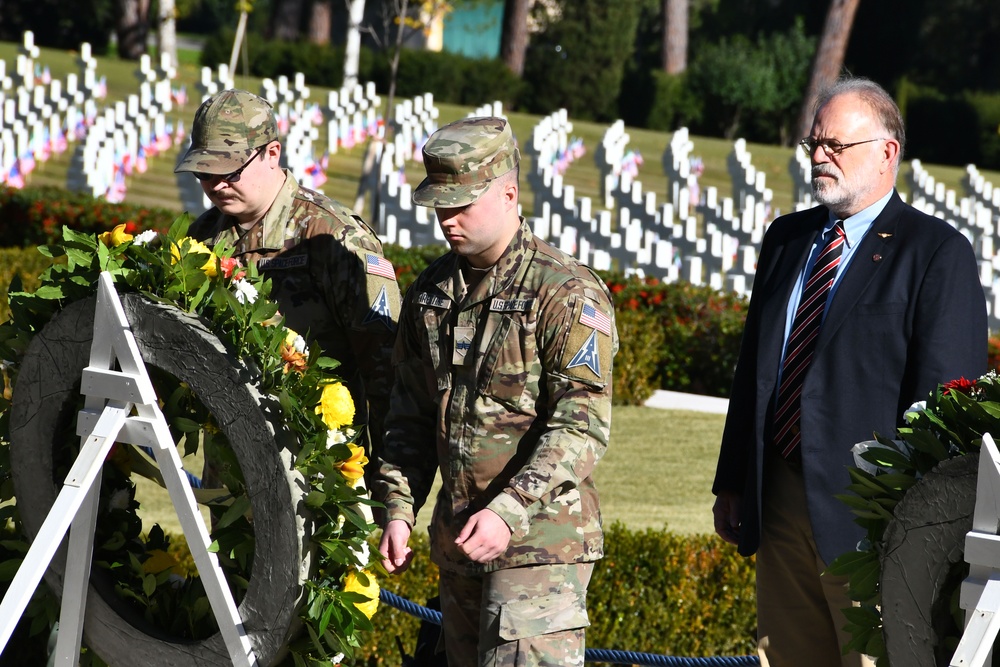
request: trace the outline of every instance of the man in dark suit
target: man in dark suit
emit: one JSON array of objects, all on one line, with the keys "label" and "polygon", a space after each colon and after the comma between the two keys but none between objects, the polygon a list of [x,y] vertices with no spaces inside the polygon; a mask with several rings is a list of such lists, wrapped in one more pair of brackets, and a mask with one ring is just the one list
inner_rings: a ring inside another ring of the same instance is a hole
[{"label": "man in dark suit", "polygon": [[863,535],[847,507],[833,497],[848,485],[853,445],[872,438],[873,432],[892,435],[908,405],[927,396],[937,384],[960,376],[977,377],[985,371],[987,328],[985,302],[974,254],[968,240],[952,227],[903,203],[894,188],[904,143],[903,119],[891,97],[873,81],[844,78],[819,97],[810,136],[800,143],[812,160],[812,190],[821,206],[775,219],[763,239],[713,487],[715,531],[745,556],[757,553],[758,637],[762,663],[771,667],[855,667],[873,663],[857,653],[842,657],[840,649],[848,639],[842,609],[851,606],[844,579],[821,574],[836,555],[853,550]]}]

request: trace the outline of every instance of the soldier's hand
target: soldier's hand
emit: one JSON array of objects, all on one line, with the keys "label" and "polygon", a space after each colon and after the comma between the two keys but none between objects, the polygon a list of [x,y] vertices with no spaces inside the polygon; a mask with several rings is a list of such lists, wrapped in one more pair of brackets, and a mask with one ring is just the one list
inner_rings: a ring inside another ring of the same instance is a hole
[{"label": "soldier's hand", "polygon": [[495,559],[505,552],[509,544],[511,536],[511,531],[507,523],[491,510],[483,509],[472,515],[463,528],[455,542],[458,547],[470,560],[480,563],[485,563]]},{"label": "soldier's hand", "polygon": [[401,573],[407,569],[414,554],[408,546],[408,540],[412,529],[405,521],[396,519],[389,522],[384,529],[379,547],[379,551],[383,557],[382,563],[388,573]]},{"label": "soldier's hand", "polygon": [[725,541],[737,546],[739,542],[740,524],[741,498],[738,494],[729,492],[721,492],[717,497],[713,507],[714,525],[717,534]]}]

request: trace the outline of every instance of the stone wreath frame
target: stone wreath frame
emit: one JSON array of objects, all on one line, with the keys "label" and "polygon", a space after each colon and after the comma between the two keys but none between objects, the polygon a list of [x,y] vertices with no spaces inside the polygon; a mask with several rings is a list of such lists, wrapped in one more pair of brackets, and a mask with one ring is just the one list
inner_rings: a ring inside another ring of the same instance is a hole
[{"label": "stone wreath frame", "polygon": [[894,518],[886,527],[881,558],[881,591],[883,635],[890,664],[908,667],[937,667],[943,659],[947,665],[954,647],[941,646],[939,632],[950,617],[950,594],[953,590],[955,569],[964,563],[965,536],[973,527],[980,453],[970,453],[963,456],[943,461],[909,489],[894,511]]},{"label": "stone wreath frame", "polygon": [[[302,498],[309,485],[292,464],[291,452],[277,443],[285,440],[268,417],[281,411],[272,409],[248,381],[248,375],[200,320],[169,305],[152,302],[136,294],[126,294],[120,298],[144,362],[167,372],[190,385],[225,434],[242,469],[254,517],[255,543],[254,564],[239,612],[260,665],[272,665],[280,661],[298,625],[297,609],[302,597],[302,583],[309,568],[309,527]],[[58,313],[33,339],[23,359],[11,409],[11,465],[19,510],[27,533],[34,539],[59,490],[53,476],[53,448],[74,414],[82,370],[88,365],[96,300],[92,297],[71,304]],[[140,664],[146,667],[209,667],[231,664],[220,633],[200,641],[171,639],[139,618],[128,618],[127,606],[113,594],[110,575],[96,567],[91,573],[83,635],[88,646],[110,664]],[[61,592],[67,554],[63,545],[44,576],[57,595]]]}]

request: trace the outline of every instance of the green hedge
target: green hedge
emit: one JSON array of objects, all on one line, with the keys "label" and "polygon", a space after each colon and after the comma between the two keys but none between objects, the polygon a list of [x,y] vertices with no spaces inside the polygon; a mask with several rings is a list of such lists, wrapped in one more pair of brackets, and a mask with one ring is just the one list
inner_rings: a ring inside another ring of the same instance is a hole
[{"label": "green hedge", "polygon": [[933,88],[919,86],[904,80],[898,85],[897,98],[906,122],[908,141],[905,157],[919,158],[925,162],[962,165],[972,163],[983,169],[1000,169],[1000,93],[970,92],[947,95]]},{"label": "green hedge", "polygon": [[[588,593],[588,611],[591,624],[587,632],[587,645],[592,648],[627,650],[685,657],[748,655],[754,651],[756,629],[754,560],[741,558],[732,547],[709,535],[683,536],[667,531],[630,531],[618,522],[605,531],[605,557],[597,562]],[[349,664],[358,667],[397,667],[403,663],[399,646],[409,655],[414,654],[420,622],[417,618],[382,603],[373,619],[374,631]],[[5,653],[21,659],[9,664],[35,664],[44,653],[50,625],[58,616],[58,602],[43,583],[34,597],[27,617],[39,616],[32,629],[29,619],[20,624]],[[400,576],[380,576],[379,583],[385,589],[423,606],[437,594],[438,569],[430,560],[426,533],[415,532],[409,541],[416,554],[408,571]],[[1,541],[0,556],[3,560],[20,555],[3,547],[14,542]],[[0,594],[5,588],[10,572],[0,578]],[[184,538],[174,538],[180,545]]]},{"label": "green hedge", "polygon": [[[617,649],[689,657],[747,655],[754,651],[756,630],[754,561],[740,557],[733,548],[712,535],[683,536],[667,531],[631,531],[618,522],[605,531],[605,558],[597,563],[588,593],[588,610],[591,623],[586,639],[590,648]],[[382,604],[373,620],[376,632],[367,646],[358,655],[354,665],[368,667],[394,667],[402,663],[396,641],[398,636],[408,654],[414,653],[419,622],[407,614]],[[437,594],[437,569],[430,563],[426,536],[415,532],[410,543],[416,554],[407,573],[379,580],[385,589],[421,605]]]},{"label": "green hedge", "polygon": [[[397,80],[396,95],[401,98],[414,97],[430,91],[438,102],[476,106],[499,99],[508,106],[515,106],[525,86],[500,59],[476,59],[452,53],[403,48],[400,53]],[[270,41],[256,37],[248,65],[251,74],[262,78],[291,77],[300,71],[310,85],[340,88],[343,80],[344,47],[336,45],[317,45],[305,42]],[[375,82],[378,92],[387,94],[390,81],[389,52],[372,50],[364,47],[360,50],[358,79],[363,82]],[[208,39],[201,55],[201,65],[213,67],[229,61],[234,34],[232,30],[225,30]]]}]

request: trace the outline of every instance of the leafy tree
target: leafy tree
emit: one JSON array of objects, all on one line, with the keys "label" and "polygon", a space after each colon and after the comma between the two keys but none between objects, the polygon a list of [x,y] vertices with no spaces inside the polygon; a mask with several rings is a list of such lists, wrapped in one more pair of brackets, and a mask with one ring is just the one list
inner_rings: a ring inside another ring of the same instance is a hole
[{"label": "leafy tree", "polygon": [[792,133],[792,126],[805,86],[815,40],[805,35],[803,23],[799,19],[788,32],[758,37],[754,42],[742,35],[720,40],[718,44],[703,46],[697,53],[688,72],[690,94],[702,100],[704,115],[695,129],[714,135],[720,133],[728,139],[740,136],[759,141],[787,143]]},{"label": "leafy tree", "polygon": [[0,11],[0,39],[20,43],[25,30],[33,30],[36,45],[75,50],[85,41],[90,43],[94,53],[100,55],[106,52],[109,41],[109,27],[112,23],[114,14],[112,0],[75,0],[69,3],[62,0],[5,0]]},{"label": "leafy tree", "polygon": [[527,99],[528,111],[545,114],[564,106],[573,117],[606,121],[615,119],[626,63],[633,51],[639,16],[640,0],[619,0],[613,3],[602,0],[563,0],[560,5],[561,15],[530,43],[525,65],[525,81],[532,87]]}]

